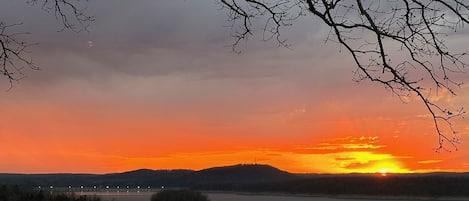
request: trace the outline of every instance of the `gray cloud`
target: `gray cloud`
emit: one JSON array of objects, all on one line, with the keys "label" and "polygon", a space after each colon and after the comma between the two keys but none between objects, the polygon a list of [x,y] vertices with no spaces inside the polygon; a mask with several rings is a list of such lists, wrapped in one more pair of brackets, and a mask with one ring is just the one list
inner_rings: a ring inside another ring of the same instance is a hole
[{"label": "gray cloud", "polygon": [[[299,51],[275,48],[275,42],[269,43],[260,42],[255,39],[251,40],[241,55],[231,53],[230,48],[225,46],[231,43],[230,30],[223,26],[227,24],[224,11],[218,10],[219,6],[212,1],[197,2],[179,1],[142,1],[138,3],[127,1],[115,1],[111,3],[104,1],[90,1],[87,12],[96,16],[96,22],[92,23],[89,32],[75,33],[65,32],[56,32],[59,22],[50,14],[43,12],[38,6],[32,7],[23,3],[15,2],[12,10],[26,9],[31,15],[18,17],[25,21],[24,28],[31,28],[30,40],[40,42],[39,46],[34,46],[32,56],[43,69],[40,73],[32,73],[28,79],[50,81],[70,77],[86,79],[95,78],[101,79],[116,72],[138,76],[149,76],[188,73],[203,79],[242,78],[270,77],[275,75],[290,74],[286,67],[292,62],[299,63],[304,59],[296,55]],[[310,37],[315,30],[295,32],[292,42]],[[93,48],[88,47],[89,40],[93,42]],[[313,48],[306,51],[315,51]],[[271,58],[272,54],[276,57]]]},{"label": "gray cloud", "polygon": [[[275,42],[262,42],[254,37],[243,45],[241,54],[233,54],[227,46],[232,41],[224,12],[211,0],[200,1],[144,0],[136,2],[123,0],[109,1],[89,1],[88,12],[96,17],[96,21],[91,25],[89,33],[56,32],[60,26],[52,14],[43,12],[37,7],[28,6],[23,2],[9,0],[0,7],[0,13],[4,14],[6,22],[21,19],[24,23],[24,29],[29,29],[32,33],[28,40],[40,42],[40,45],[33,47],[31,57],[44,69],[40,71],[27,71],[28,78],[19,82],[23,89],[12,93],[28,93],[27,91],[39,90],[48,93],[58,101],[62,96],[70,96],[70,102],[78,97],[97,105],[101,104],[98,99],[104,99],[110,104],[126,103],[136,108],[152,108],[151,111],[170,111],[175,114],[190,113],[194,115],[210,115],[216,120],[222,113],[233,118],[254,113],[286,113],[304,105],[310,108],[317,108],[315,113],[331,116],[321,104],[326,101],[334,101],[352,114],[361,114],[360,108],[355,106],[363,104],[364,99],[380,102],[381,97],[369,99],[370,94],[388,94],[379,87],[369,87],[368,83],[357,87],[352,80],[354,65],[349,55],[339,52],[339,47],[332,43],[323,44],[329,29],[321,25],[310,16],[301,19],[289,29],[285,29],[282,33],[292,44],[292,49],[278,48]],[[305,121],[321,118],[311,114]],[[93,47],[89,47],[89,41],[93,41]],[[382,100],[382,105],[388,102]]]}]

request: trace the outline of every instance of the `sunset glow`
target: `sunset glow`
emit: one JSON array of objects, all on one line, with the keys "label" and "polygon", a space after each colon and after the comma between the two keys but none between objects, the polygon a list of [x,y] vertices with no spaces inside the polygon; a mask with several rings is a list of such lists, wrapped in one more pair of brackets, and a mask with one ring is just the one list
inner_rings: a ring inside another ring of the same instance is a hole
[{"label": "sunset glow", "polygon": [[380,176],[388,176],[386,175],[390,172],[386,169],[382,169],[378,172],[382,175]]},{"label": "sunset glow", "polygon": [[[371,173],[384,176],[394,173],[413,173],[441,171],[469,172],[469,118],[453,120],[460,141],[457,151],[448,143],[449,151],[434,152],[438,140],[433,122],[428,112],[418,99],[410,98],[405,102],[374,82],[353,82],[354,61],[334,43],[323,43],[330,29],[300,21],[296,31],[285,32],[293,48],[278,48],[273,44],[261,42],[256,38],[246,45],[240,54],[233,53],[229,46],[232,42],[224,15],[213,2],[165,1],[149,1],[139,4],[121,0],[111,12],[106,3],[91,1],[89,7],[98,20],[91,25],[89,33],[57,32],[56,19],[37,8],[23,5],[23,1],[10,1],[11,6],[0,6],[0,13],[8,14],[14,23],[17,13],[32,13],[21,16],[25,28],[20,30],[34,33],[27,39],[41,44],[31,47],[31,59],[43,68],[39,71],[31,71],[10,89],[7,80],[0,81],[0,172],[15,173],[100,173],[119,172],[142,168],[157,169],[196,169],[237,164],[268,164],[290,172],[303,173]],[[469,87],[463,84],[455,97],[442,92],[437,101],[456,107],[469,105]],[[460,48],[467,48],[469,38],[466,31],[463,35],[448,39],[448,44]],[[457,74],[463,82],[469,83],[468,74]],[[28,12],[17,12],[24,8]]]}]

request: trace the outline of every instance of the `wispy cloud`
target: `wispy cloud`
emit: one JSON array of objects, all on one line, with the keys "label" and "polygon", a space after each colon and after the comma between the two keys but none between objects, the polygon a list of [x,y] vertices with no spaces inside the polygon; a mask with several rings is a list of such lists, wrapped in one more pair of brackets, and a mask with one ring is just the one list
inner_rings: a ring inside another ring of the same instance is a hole
[{"label": "wispy cloud", "polygon": [[366,150],[370,150],[379,149],[387,146],[379,143],[379,136],[365,136],[355,137],[349,136],[347,137],[330,139],[316,145],[310,146],[301,146],[297,147],[297,150],[305,151],[313,153],[331,153],[340,152],[353,151]]},{"label": "wispy cloud", "polygon": [[444,160],[422,160],[424,161],[419,161],[416,163],[421,164],[429,164],[440,163]]}]

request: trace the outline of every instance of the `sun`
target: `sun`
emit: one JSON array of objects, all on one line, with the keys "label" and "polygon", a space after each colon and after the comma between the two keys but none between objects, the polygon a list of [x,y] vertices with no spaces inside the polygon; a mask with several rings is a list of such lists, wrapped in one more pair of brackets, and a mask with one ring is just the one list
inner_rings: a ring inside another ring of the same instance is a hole
[{"label": "sun", "polygon": [[378,163],[373,166],[374,172],[381,176],[387,176],[391,174],[398,173],[409,173],[413,171],[411,171],[403,167],[402,167],[400,162],[396,160],[389,160],[385,161],[382,161]]},{"label": "sun", "polygon": [[387,170],[389,169],[380,169],[379,172],[381,176],[387,176],[389,171]]}]

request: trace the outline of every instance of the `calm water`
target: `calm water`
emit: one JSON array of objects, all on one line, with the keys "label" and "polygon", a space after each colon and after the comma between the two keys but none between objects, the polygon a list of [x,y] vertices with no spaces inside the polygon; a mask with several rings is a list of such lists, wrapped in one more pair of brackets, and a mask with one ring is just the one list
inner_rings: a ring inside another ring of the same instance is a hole
[{"label": "calm water", "polygon": [[[246,195],[240,194],[218,193],[206,193],[211,201],[365,201],[397,201],[388,199],[384,200],[358,199],[344,199],[336,198],[314,197],[288,196],[266,195]],[[98,195],[106,201],[150,201],[151,193],[144,192],[140,193],[99,193]],[[398,200],[401,201],[408,201],[406,200]]]}]

